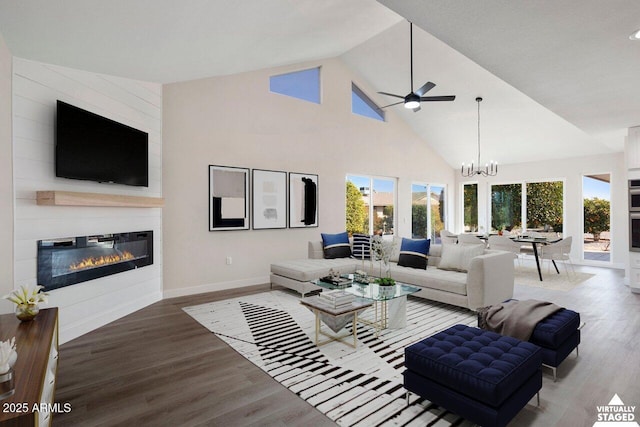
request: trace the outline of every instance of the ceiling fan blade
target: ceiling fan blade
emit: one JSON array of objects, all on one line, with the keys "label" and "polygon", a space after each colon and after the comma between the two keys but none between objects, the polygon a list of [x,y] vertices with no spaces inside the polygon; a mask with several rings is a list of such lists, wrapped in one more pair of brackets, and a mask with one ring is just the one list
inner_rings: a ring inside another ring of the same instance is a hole
[{"label": "ceiling fan blade", "polygon": [[427,82],[415,92],[418,96],[423,96],[423,95],[434,87],[437,86],[432,82]]},{"label": "ceiling fan blade", "polygon": [[421,107],[419,106],[417,107],[411,110],[413,110],[413,112],[417,112],[421,110]]},{"label": "ceiling fan blade", "polygon": [[386,108],[388,107],[397,105],[405,103],[403,102],[405,101],[402,101],[398,102],[386,105],[382,107],[379,108],[381,109]]},{"label": "ceiling fan blade", "polygon": [[455,100],[455,96],[430,96],[428,97],[421,97],[420,100],[423,101],[429,102],[430,101],[451,101]]},{"label": "ceiling fan blade", "polygon": [[376,93],[381,94],[398,98],[404,99],[405,97],[406,96],[402,96],[395,94],[384,92],[378,92]]}]

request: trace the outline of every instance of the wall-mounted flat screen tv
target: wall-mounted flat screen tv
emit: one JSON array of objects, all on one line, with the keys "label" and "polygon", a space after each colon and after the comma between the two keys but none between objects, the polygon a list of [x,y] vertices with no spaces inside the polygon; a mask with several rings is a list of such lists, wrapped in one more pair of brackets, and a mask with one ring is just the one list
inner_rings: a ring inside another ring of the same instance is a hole
[{"label": "wall-mounted flat screen tv", "polygon": [[148,134],[144,132],[58,100],[57,100],[55,166],[57,177],[148,187]]}]

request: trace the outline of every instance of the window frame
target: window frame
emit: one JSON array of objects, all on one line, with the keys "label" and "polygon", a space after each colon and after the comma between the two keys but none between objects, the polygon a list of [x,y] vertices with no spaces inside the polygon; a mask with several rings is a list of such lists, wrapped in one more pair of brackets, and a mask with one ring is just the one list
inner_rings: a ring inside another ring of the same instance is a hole
[{"label": "window frame", "polygon": [[369,200],[368,209],[369,221],[367,234],[374,235],[374,205],[373,201],[374,185],[374,180],[383,180],[393,182],[393,234],[383,234],[382,238],[393,238],[393,236],[397,234],[398,220],[397,208],[398,204],[398,178],[374,175],[353,173],[347,173],[345,177],[345,184],[349,181],[349,177],[366,178],[369,180]]},{"label": "window frame", "polygon": [[465,215],[465,185],[476,185],[476,202],[477,230],[474,232],[479,232],[480,228],[480,205],[479,201],[480,189],[480,182],[476,181],[461,182],[460,192],[460,196],[461,216],[460,220],[461,228],[462,232],[466,232]]},{"label": "window frame", "polygon": [[[352,81],[351,89],[352,99],[351,108],[351,112],[356,115],[368,118],[382,122],[386,122],[386,114],[384,110],[379,106],[361,89]],[[353,98],[354,94],[370,108],[373,112],[379,116],[379,118],[364,114],[361,113],[354,110]]]},{"label": "window frame", "polygon": [[414,236],[413,229],[413,185],[425,186],[427,190],[426,192],[427,198],[427,236],[423,237],[424,238],[432,239],[432,243],[436,244],[436,237],[433,230],[432,223],[432,219],[431,206],[430,202],[431,198],[432,187],[442,188],[444,193],[444,214],[445,218],[443,222],[443,230],[447,229],[450,222],[449,216],[448,201],[449,193],[447,184],[429,183],[421,181],[413,181],[410,188],[411,192],[411,219],[412,217],[411,226],[411,235]]},{"label": "window frame", "polygon": [[[492,200],[493,186],[508,185],[512,185],[516,184],[521,186],[521,227],[523,232],[525,232],[529,229],[528,225],[527,210],[527,184],[535,183],[556,182],[562,182],[563,186],[562,199],[562,211],[563,224],[566,224],[566,210],[567,198],[566,191],[567,187],[565,178],[542,178],[540,179],[535,179],[519,181],[503,182],[489,183],[489,187],[487,193],[488,202],[487,206],[488,214],[488,219],[487,229],[489,233],[493,231],[492,226]],[[566,235],[566,231],[563,230],[563,235]]]}]

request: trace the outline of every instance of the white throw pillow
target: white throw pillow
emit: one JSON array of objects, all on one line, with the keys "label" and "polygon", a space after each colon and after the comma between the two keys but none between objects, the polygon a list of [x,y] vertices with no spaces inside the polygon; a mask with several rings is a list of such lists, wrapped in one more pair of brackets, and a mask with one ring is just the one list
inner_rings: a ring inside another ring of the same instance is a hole
[{"label": "white throw pillow", "polygon": [[458,244],[442,245],[442,254],[440,262],[438,266],[439,269],[448,270],[452,270],[464,272],[468,271],[471,261],[475,257],[483,254],[485,249],[483,244],[475,245],[466,244],[464,245]]}]

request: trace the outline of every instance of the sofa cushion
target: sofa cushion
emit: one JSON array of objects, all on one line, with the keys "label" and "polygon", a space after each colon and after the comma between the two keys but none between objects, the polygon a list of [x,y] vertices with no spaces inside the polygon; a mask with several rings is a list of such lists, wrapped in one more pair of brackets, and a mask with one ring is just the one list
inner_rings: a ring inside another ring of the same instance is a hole
[{"label": "sofa cushion", "polygon": [[357,261],[352,258],[338,258],[336,259],[303,259],[278,262],[271,264],[271,273],[275,274],[299,281],[310,281],[328,275],[330,268],[342,274],[350,274],[355,272]]},{"label": "sofa cushion", "polygon": [[365,259],[370,259],[371,253],[371,236],[366,234],[354,233],[353,236],[353,249],[352,251],[353,257],[360,260]]},{"label": "sofa cushion", "polygon": [[409,239],[403,238],[401,245],[398,263],[399,266],[409,267],[419,269],[427,269],[427,257],[430,245],[430,239]]},{"label": "sofa cushion", "polygon": [[434,289],[461,295],[467,295],[467,274],[461,272],[440,270],[436,268],[429,268],[425,270],[399,266],[399,265],[392,263],[390,269],[391,277],[400,282],[425,288]]},{"label": "sofa cushion", "polygon": [[324,258],[329,259],[351,257],[351,249],[348,235],[346,231],[344,232],[335,234],[321,233],[323,242]]},{"label": "sofa cushion", "polygon": [[456,271],[467,272],[469,268],[472,259],[475,257],[483,254],[485,250],[484,245],[462,245],[458,244],[452,245],[443,245],[441,259],[438,268],[445,270],[452,270]]}]

